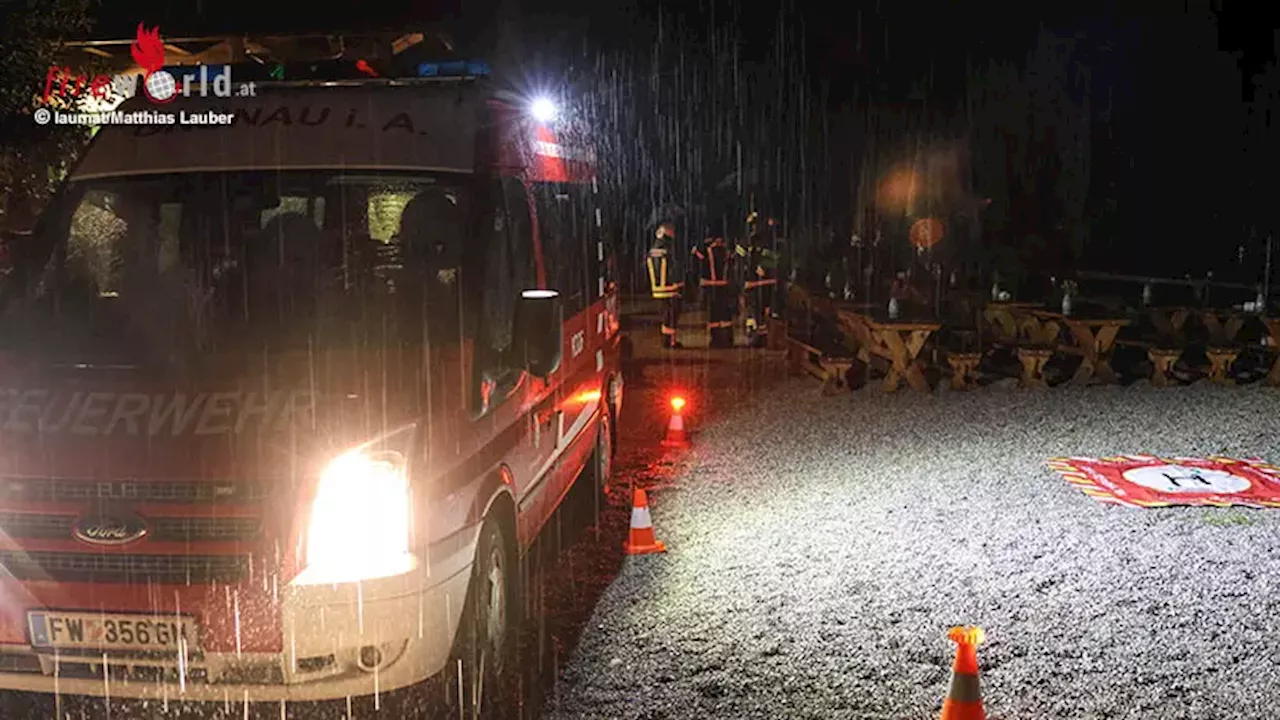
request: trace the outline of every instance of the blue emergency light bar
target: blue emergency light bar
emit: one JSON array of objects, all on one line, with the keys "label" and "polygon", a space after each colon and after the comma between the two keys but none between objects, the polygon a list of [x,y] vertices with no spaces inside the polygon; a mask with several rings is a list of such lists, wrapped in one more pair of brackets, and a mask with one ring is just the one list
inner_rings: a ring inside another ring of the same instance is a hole
[{"label": "blue emergency light bar", "polygon": [[467,60],[458,60],[454,61],[418,63],[418,77],[430,78],[435,77],[467,77],[488,76],[491,72],[489,65],[485,61]]}]

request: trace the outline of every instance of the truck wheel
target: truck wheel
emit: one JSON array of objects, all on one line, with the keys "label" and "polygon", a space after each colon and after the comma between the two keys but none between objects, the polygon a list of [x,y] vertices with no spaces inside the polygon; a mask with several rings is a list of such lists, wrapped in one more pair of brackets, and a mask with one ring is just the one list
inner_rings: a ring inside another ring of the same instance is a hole
[{"label": "truck wheel", "polygon": [[615,452],[614,442],[616,435],[613,424],[613,417],[607,402],[601,405],[600,418],[597,430],[596,445],[590,460],[590,476],[594,485],[593,490],[596,500],[595,523],[599,523],[600,510],[607,504],[611,489],[613,460]]},{"label": "truck wheel", "polygon": [[[619,373],[611,379],[608,385],[608,391],[606,404],[606,409],[610,414],[611,420],[620,417],[625,391],[625,382],[623,374]],[[618,431],[616,423],[611,423],[613,451],[616,456]]]},{"label": "truck wheel", "polygon": [[476,555],[458,635],[457,661],[461,663],[461,705],[467,717],[498,717],[510,701],[508,690],[513,683],[520,606],[517,601],[518,575],[516,554],[509,538],[509,529],[491,514],[483,522],[477,544]]}]

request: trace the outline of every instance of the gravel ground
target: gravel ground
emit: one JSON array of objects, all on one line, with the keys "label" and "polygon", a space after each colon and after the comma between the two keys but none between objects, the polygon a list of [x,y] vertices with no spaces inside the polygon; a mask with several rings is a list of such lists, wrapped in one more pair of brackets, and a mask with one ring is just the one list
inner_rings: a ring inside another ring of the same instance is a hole
[{"label": "gravel ground", "polygon": [[935,718],[945,693],[953,647],[944,637],[948,626],[971,622],[987,629],[987,643],[979,649],[986,709],[993,720],[1128,718],[1271,718],[1280,693],[1280,547],[1277,514],[1258,510],[1191,508],[1140,510],[1107,506],[1085,496],[1044,468],[1048,456],[1132,453],[1280,457],[1280,394],[1266,389],[1195,386],[1161,391],[1143,387],[1021,392],[994,387],[967,394],[885,396],[870,388],[849,396],[821,397],[815,383],[797,380],[748,394],[734,410],[703,427],[673,480],[651,494],[653,521],[669,553],[628,559],[602,596],[544,709],[546,718]]}]

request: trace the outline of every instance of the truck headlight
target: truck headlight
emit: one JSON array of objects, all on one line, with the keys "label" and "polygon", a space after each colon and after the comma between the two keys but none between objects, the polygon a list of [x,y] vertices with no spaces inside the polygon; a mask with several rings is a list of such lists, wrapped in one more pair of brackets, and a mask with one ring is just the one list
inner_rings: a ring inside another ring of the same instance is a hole
[{"label": "truck headlight", "polygon": [[411,500],[404,456],[394,452],[370,452],[358,450],[343,455],[332,461],[322,473],[312,505],[305,540],[305,568],[294,582],[298,584],[326,584],[352,582],[396,575],[411,570],[417,563],[411,551]]}]

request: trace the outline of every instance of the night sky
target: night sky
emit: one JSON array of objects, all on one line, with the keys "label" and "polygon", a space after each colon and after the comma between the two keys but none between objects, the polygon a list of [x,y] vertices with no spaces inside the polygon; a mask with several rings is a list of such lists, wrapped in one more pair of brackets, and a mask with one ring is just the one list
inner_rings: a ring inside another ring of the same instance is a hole
[{"label": "night sky", "polygon": [[[806,59],[812,84],[826,92],[831,118],[847,118],[869,99],[882,104],[908,103],[931,74],[927,102],[938,109],[958,108],[963,101],[966,60],[978,65],[989,59],[1017,61],[1026,57],[1041,26],[1076,36],[1096,60],[1095,80],[1111,88],[1114,113],[1094,131],[1108,134],[1105,142],[1094,140],[1094,175],[1114,184],[1112,191],[1129,209],[1128,227],[1116,232],[1127,237],[1216,232],[1229,225],[1231,199],[1202,199],[1203,192],[1232,193],[1220,183],[1204,181],[1228,171],[1204,159],[1239,152],[1238,108],[1251,92],[1250,77],[1275,57],[1273,22],[1260,14],[1263,3],[1101,1],[1016,3],[966,3],[905,0],[840,3],[800,0],[783,3],[736,3],[718,0],[677,3],[532,0],[521,4],[528,35],[536,31],[570,44],[587,37],[598,47],[614,49],[652,43],[657,12],[680,18],[690,29],[728,23],[738,28],[744,58],[764,57],[773,43],[780,13],[803,26],[808,45]],[[103,9],[95,34],[101,37],[131,37],[138,21],[159,25],[166,36],[234,32],[402,29],[443,21],[463,36],[488,24],[503,0],[446,0],[430,3],[405,1],[352,4],[309,3],[303,13],[248,0],[116,0]],[[1213,81],[1202,66],[1205,55],[1187,49],[1195,43],[1238,54],[1244,78],[1239,87]],[[855,165],[852,140],[835,138],[829,150],[839,164]],[[1187,12],[1205,12],[1217,7],[1218,31],[1207,23],[1188,30]],[[835,199],[848,190],[834,189]],[[1196,208],[1216,203],[1211,211]]]},{"label": "night sky", "polygon": [[[643,19],[660,11],[687,17],[691,24],[710,23],[713,11],[718,20],[739,25],[747,52],[770,44],[780,9],[787,8],[793,18],[804,24],[809,38],[811,66],[815,79],[828,80],[834,102],[851,97],[857,84],[876,76],[903,83],[926,71],[929,64],[970,57],[1018,58],[1027,52],[1039,24],[1071,29],[1127,47],[1138,55],[1169,51],[1152,42],[1168,19],[1185,12],[1183,3],[1049,1],[1044,3],[977,5],[942,1],[908,0],[833,3],[814,0],[763,3],[703,2],[692,3],[590,2],[583,0],[536,0],[520,3],[526,15],[540,14],[586,30],[603,43],[625,38],[645,40]],[[458,23],[465,17],[488,19],[502,0],[400,0],[354,4],[307,4],[305,12],[249,0],[104,0],[94,33],[100,37],[130,37],[138,21],[159,25],[167,35],[229,32],[314,31],[398,28],[435,22]],[[1252,72],[1274,56],[1272,22],[1258,14],[1265,4],[1220,3],[1221,49],[1243,52],[1243,66]],[[885,45],[885,26],[891,29],[888,49]],[[1210,7],[1206,1],[1188,7]]]}]

